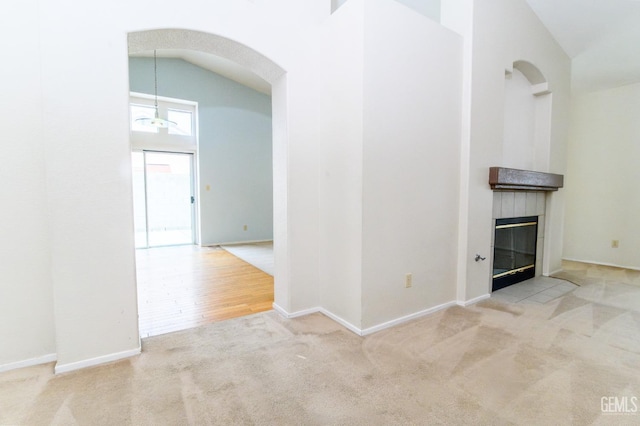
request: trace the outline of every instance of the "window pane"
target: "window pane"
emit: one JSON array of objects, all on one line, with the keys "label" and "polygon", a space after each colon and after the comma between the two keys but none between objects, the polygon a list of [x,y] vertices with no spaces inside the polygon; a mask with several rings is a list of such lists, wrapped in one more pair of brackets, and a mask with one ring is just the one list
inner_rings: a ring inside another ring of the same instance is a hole
[{"label": "window pane", "polygon": [[155,109],[153,106],[135,105],[130,105],[131,127],[131,131],[147,132],[156,133],[159,131],[156,127],[145,125],[136,120],[143,118],[153,119],[155,114]]},{"label": "window pane", "polygon": [[192,136],[192,113],[188,111],[185,111],[169,109],[168,112],[168,120],[176,123],[176,126],[169,127],[169,134],[183,135],[188,136]]}]

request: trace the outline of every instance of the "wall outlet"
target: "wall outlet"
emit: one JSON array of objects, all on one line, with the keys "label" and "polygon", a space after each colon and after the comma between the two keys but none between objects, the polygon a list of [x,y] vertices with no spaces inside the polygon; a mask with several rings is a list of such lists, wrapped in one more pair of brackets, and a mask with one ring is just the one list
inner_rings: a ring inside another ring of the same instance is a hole
[{"label": "wall outlet", "polygon": [[244,225],[243,228],[244,231],[247,231],[248,227],[247,225]]},{"label": "wall outlet", "polygon": [[612,240],[611,243],[611,247],[614,248],[618,248],[619,246],[619,240]]},{"label": "wall outlet", "polygon": [[407,273],[405,276],[405,287],[408,288],[412,287],[412,275],[411,273]]}]

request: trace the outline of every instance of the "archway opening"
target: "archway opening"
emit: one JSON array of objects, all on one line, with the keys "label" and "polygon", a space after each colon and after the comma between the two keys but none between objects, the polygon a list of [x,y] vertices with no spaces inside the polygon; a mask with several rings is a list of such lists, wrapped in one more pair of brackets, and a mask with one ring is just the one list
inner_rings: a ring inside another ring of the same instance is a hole
[{"label": "archway opening", "polygon": [[[128,33],[128,56],[142,56],[155,50],[167,52],[189,52],[201,59],[211,58],[227,66],[226,72],[242,71],[245,75],[257,77],[269,89],[271,97],[272,174],[273,226],[274,285],[273,290],[275,300],[285,299],[288,288],[286,269],[288,264],[287,253],[287,166],[286,157],[287,147],[286,86],[286,72],[273,61],[248,46],[218,35],[196,31],[180,29],[159,29]],[[203,182],[203,188],[208,185]]]}]

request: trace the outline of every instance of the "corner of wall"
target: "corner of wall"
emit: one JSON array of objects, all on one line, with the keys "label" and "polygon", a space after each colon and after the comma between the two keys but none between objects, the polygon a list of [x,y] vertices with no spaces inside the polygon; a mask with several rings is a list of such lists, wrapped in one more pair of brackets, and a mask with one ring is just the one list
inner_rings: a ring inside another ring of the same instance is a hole
[{"label": "corner of wall", "polygon": [[77,370],[89,367],[108,363],[139,355],[142,349],[140,344],[138,347],[134,349],[111,354],[104,355],[97,357],[75,362],[66,363],[64,364],[56,363],[54,370],[55,374],[60,374]]}]

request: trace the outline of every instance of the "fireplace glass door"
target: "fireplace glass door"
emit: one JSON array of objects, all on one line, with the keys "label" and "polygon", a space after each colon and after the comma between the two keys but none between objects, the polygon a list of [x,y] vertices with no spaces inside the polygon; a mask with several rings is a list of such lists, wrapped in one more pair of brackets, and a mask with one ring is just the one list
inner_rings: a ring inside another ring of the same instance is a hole
[{"label": "fireplace glass door", "polygon": [[535,276],[538,216],[533,216],[503,219],[496,219],[493,264],[493,283],[492,290],[494,291],[525,280]]}]

